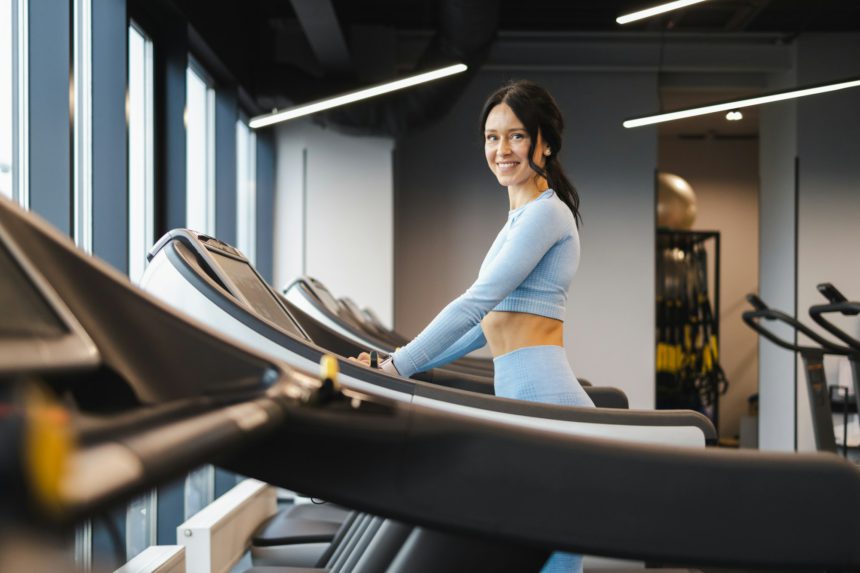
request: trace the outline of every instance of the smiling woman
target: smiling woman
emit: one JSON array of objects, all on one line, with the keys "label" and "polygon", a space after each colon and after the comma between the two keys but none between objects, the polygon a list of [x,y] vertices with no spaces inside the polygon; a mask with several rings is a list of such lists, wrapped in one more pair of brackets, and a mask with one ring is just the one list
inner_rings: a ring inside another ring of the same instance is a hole
[{"label": "smiling woman", "polygon": [[[474,284],[462,295],[446,306],[414,340],[397,351],[380,368],[405,376],[447,364],[488,343],[494,357],[494,385],[496,395],[514,399],[574,406],[594,406],[571,369],[563,344],[563,323],[569,286],[579,264],[580,246],[577,225],[579,216],[577,192],[565,175],[557,156],[562,147],[563,118],[553,98],[545,89],[531,82],[519,81],[504,86],[489,97],[480,116],[487,163],[499,184],[507,188],[510,211],[506,221],[486,256]],[[582,571],[581,555],[554,553],[543,569],[544,573]],[[369,355],[363,354],[359,359],[369,364]]]}]

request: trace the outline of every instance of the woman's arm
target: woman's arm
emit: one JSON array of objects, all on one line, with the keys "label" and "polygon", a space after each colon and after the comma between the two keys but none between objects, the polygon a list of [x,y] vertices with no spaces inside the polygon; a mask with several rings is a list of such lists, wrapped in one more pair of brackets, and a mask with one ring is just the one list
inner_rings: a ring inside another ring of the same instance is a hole
[{"label": "woman's arm", "polygon": [[422,371],[430,370],[444,365],[463,357],[473,351],[484,347],[487,343],[480,322],[479,322],[458,340],[443,352],[428,363],[422,366]]},{"label": "woman's arm", "polygon": [[556,242],[569,236],[574,226],[572,214],[561,202],[552,200],[539,200],[528,206],[512,224],[505,240],[496,256],[483,270],[473,285],[462,295],[447,305],[415,339],[392,355],[394,364],[400,374],[408,377],[416,372],[425,370],[474,327],[480,328],[480,320],[524,281],[547,252]]}]

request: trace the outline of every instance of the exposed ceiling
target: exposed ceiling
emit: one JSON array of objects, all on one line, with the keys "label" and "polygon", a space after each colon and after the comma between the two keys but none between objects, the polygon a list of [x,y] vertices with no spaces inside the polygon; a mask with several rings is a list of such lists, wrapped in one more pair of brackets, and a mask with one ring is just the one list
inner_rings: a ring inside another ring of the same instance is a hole
[{"label": "exposed ceiling", "polygon": [[[657,0],[513,0],[246,0],[240,3],[208,0],[173,0],[263,110],[307,101],[389,79],[416,69],[462,56],[479,67],[488,53],[487,41],[507,32],[552,33],[560,32],[618,34],[633,32],[659,33],[667,38],[674,34],[780,34],[788,41],[800,33],[860,31],[860,0],[714,0],[622,27],[615,22],[616,16],[657,4]],[[692,105],[693,100],[722,95],[716,92],[689,95],[677,89],[663,92],[663,110]],[[429,40],[426,50],[407,52],[397,38],[423,36]],[[389,117],[388,124],[412,122]],[[743,129],[739,123],[730,129]]]}]

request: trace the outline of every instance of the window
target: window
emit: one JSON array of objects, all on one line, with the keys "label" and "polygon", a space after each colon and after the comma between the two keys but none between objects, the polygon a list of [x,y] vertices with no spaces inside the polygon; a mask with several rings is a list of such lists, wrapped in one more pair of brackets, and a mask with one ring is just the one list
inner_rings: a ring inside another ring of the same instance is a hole
[{"label": "window", "polygon": [[213,465],[205,465],[195,470],[187,475],[185,480],[184,499],[184,518],[187,519],[211,503],[214,499],[214,487],[215,473]]},{"label": "window", "polygon": [[128,244],[129,276],[135,284],[142,276],[146,263],[146,255],[154,240],[154,154],[153,137],[154,121],[153,102],[154,94],[153,71],[153,43],[133,21],[128,30],[128,85],[126,109],[128,128]]},{"label": "window", "polygon": [[13,27],[14,18],[12,0],[0,0],[0,75],[0,129],[0,194],[9,198],[13,198],[13,183],[12,172],[13,160],[12,156],[13,134],[12,126],[14,113],[13,108],[13,86],[14,82],[13,59],[14,44]]},{"label": "window", "polygon": [[237,246],[252,264],[256,265],[256,135],[249,127],[246,122],[240,119],[236,124],[237,158],[237,204],[236,208],[237,218]]},{"label": "window", "polygon": [[186,190],[186,227],[207,234],[214,234],[215,212],[214,160],[215,122],[215,95],[212,82],[195,61],[191,60],[187,72],[187,90],[185,115],[186,127],[186,167],[187,171]]},{"label": "window", "polygon": [[157,493],[153,491],[138,498],[129,503],[126,510],[125,546],[126,552],[126,559],[130,560],[149,547],[156,544],[157,533],[156,529]]},{"label": "window", "polygon": [[87,252],[92,252],[92,87],[92,11],[91,0],[73,0],[73,36],[74,40],[73,61],[73,180],[74,196],[73,207],[74,211],[73,228],[75,242]]},{"label": "window", "polygon": [[[187,171],[186,190],[186,227],[213,236],[215,229],[215,190],[214,163],[215,141],[215,94],[212,81],[195,60],[189,56],[186,80],[186,167]],[[212,501],[214,492],[214,467],[205,466],[187,475],[185,482],[185,494],[184,513],[186,518],[191,516]]]},{"label": "window", "polygon": [[24,206],[28,206],[27,155],[27,51],[27,21],[28,7],[27,0],[0,0],[0,195],[14,199]]}]

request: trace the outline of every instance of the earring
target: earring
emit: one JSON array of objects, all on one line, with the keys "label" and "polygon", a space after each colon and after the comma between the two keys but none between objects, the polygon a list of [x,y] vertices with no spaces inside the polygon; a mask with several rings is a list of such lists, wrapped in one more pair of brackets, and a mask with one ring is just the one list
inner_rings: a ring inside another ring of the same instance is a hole
[{"label": "earring", "polygon": [[545,149],[544,154],[545,156],[549,156],[551,155],[551,151],[548,147],[547,149]]}]

